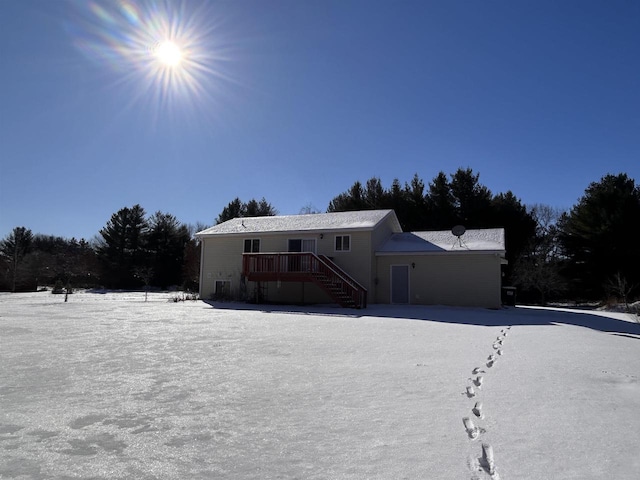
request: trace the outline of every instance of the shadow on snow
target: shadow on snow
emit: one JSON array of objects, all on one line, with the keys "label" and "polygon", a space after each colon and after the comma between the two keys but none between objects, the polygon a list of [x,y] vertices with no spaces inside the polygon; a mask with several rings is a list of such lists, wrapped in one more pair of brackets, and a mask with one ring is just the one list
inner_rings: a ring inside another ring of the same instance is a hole
[{"label": "shadow on snow", "polygon": [[300,306],[290,305],[252,304],[229,302],[205,301],[212,308],[224,310],[241,310],[269,313],[304,315],[333,316],[347,318],[379,317],[400,320],[418,320],[481,326],[555,325],[562,324],[583,327],[640,340],[640,324],[601,315],[588,310],[582,311],[574,311],[566,309],[521,306],[492,309],[465,307],[414,305],[389,305],[373,304],[362,310],[351,310],[332,305],[308,305]]}]

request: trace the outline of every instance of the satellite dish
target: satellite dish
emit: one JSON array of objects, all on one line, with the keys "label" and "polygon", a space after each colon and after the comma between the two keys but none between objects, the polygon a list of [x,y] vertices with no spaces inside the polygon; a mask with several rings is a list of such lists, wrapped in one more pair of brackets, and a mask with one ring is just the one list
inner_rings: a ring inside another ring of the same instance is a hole
[{"label": "satellite dish", "polygon": [[462,225],[455,225],[451,230],[453,235],[459,238],[466,232],[466,228]]},{"label": "satellite dish", "polygon": [[[460,247],[463,247],[463,242],[461,238],[464,234],[466,232],[466,228],[462,225],[456,225],[451,229],[452,234],[458,238],[458,243]],[[454,245],[455,247],[455,243],[454,241]]]}]

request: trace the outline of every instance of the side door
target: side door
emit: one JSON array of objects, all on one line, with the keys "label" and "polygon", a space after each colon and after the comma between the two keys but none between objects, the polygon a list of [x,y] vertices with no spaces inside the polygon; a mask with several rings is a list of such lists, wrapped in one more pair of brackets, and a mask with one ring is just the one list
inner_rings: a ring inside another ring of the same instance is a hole
[{"label": "side door", "polygon": [[391,265],[391,304],[409,304],[409,265]]}]

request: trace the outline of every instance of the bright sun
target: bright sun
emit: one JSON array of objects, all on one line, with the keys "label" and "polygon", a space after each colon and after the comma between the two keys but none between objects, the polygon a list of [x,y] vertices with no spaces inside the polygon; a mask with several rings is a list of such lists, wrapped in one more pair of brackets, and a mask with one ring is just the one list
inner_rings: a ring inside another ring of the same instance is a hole
[{"label": "bright sun", "polygon": [[179,65],[181,61],[182,57],[182,53],[179,47],[174,43],[170,41],[165,41],[160,43],[156,49],[155,54],[158,60],[164,65],[168,67],[175,67]]}]

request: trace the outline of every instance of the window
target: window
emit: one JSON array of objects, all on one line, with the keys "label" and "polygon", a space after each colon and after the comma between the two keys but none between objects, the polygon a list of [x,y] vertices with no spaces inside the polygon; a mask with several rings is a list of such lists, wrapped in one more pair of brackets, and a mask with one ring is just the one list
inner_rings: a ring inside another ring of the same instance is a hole
[{"label": "window", "polygon": [[335,238],[335,251],[350,251],[350,235],[337,235]]},{"label": "window", "polygon": [[[316,239],[288,239],[288,252],[297,253],[303,253],[308,252],[316,254]],[[299,256],[290,256],[288,260],[288,271],[309,271],[311,267],[311,261],[309,257],[305,255]]]},{"label": "window", "polygon": [[260,251],[260,239],[245,239],[244,242],[244,248],[243,252],[246,253],[259,253]]},{"label": "window", "polygon": [[315,253],[316,249],[316,239],[288,239],[288,252],[310,252]]},{"label": "window", "polygon": [[230,290],[231,282],[228,280],[215,280],[215,298],[222,299],[226,299],[230,298],[231,294]]}]

